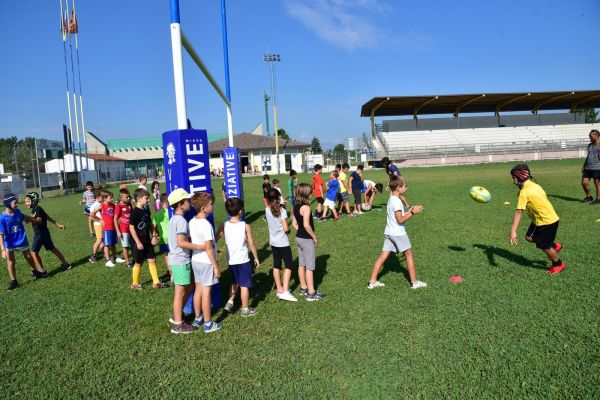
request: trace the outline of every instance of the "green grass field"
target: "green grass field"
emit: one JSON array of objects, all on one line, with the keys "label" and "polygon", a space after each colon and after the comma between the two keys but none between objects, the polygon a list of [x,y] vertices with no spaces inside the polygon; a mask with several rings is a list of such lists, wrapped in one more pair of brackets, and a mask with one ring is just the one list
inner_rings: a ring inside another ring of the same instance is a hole
[{"label": "green grass field", "polygon": [[[507,240],[517,194],[508,174],[513,163],[402,170],[409,181],[408,201],[425,206],[425,212],[406,223],[415,253],[418,278],[428,283],[426,290],[410,291],[403,259],[391,256],[380,278],[386,288],[367,290],[369,273],[382,245],[385,211],[373,210],[360,217],[315,225],[318,238],[316,283],[328,295],[322,302],[281,302],[274,296],[267,226],[262,220],[261,178],[246,178],[244,184],[247,208],[262,264],[256,272],[252,302],[260,312],[253,319],[218,313],[224,328],[215,334],[172,335],[168,321],[172,307],[172,289],[152,290],[147,266],[142,271],[143,292],[130,291],[131,272],[122,266],[112,269],[87,262],[91,246],[78,196],[47,199],[40,202],[48,213],[69,227],[64,233],[51,227],[55,243],[77,267],[62,273],[53,255],[42,253],[51,278],[31,281],[22,256],[16,260],[21,287],[13,292],[0,292],[2,323],[0,327],[0,397],[37,398],[367,398],[600,398],[600,294],[599,261],[600,207],[580,204],[583,194],[579,184],[581,160],[530,162],[532,172],[549,196],[561,218],[558,240],[566,244],[561,256],[568,266],[562,274],[551,276],[544,273],[549,263],[541,252],[524,240],[515,248]],[[467,189],[478,184],[491,190],[493,202],[479,205],[469,198]],[[230,281],[222,243],[218,244],[224,285]],[[218,197],[215,218],[218,225],[224,220],[224,208]],[[385,173],[366,171],[365,178],[383,182]],[[448,284],[449,276],[459,274],[465,279],[462,285]],[[386,192],[376,199],[377,207],[385,206],[388,196]],[[525,217],[519,230],[521,240],[530,221]],[[5,267],[0,273],[2,285],[9,284]],[[310,182],[310,174],[301,174],[299,182]],[[158,271],[167,271],[161,258]]]}]

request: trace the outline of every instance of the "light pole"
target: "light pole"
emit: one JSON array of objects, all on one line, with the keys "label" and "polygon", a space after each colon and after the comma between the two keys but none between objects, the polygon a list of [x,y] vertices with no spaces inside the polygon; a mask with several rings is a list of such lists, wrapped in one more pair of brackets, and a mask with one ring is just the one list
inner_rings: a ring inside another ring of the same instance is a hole
[{"label": "light pole", "polygon": [[270,71],[272,91],[273,113],[275,136],[276,160],[276,170],[277,174],[280,174],[279,146],[278,137],[278,132],[277,113],[276,109],[277,103],[276,104],[275,74],[275,70],[274,63],[282,61],[279,54],[265,54],[263,58],[265,62],[269,63],[270,67]]}]

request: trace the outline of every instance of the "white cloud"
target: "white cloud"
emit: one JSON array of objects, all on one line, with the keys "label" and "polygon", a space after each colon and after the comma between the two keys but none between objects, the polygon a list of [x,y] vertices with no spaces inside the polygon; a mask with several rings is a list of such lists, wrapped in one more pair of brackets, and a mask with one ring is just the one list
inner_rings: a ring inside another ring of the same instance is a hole
[{"label": "white cloud", "polygon": [[390,5],[382,0],[287,0],[286,5],[287,11],[290,16],[300,22],[307,29],[312,32],[318,37],[344,50],[349,51],[360,49],[370,49],[379,48],[383,43],[387,47],[407,47],[415,44],[420,48],[423,44],[424,36],[411,34],[404,37],[394,37],[389,35],[368,18],[374,16],[379,18],[392,10]]}]

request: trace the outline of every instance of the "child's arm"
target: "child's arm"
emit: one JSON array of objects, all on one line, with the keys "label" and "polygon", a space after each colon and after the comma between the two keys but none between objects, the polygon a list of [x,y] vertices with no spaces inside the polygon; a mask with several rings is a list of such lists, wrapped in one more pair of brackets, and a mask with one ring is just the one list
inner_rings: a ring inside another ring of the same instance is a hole
[{"label": "child's arm", "polygon": [[223,222],[217,231],[215,235],[215,242],[218,242],[220,240],[224,233],[224,224]]},{"label": "child's arm", "polygon": [[2,232],[0,232],[0,248],[1,254],[3,259],[8,259],[8,253],[5,248],[4,245],[4,241],[3,236],[4,238],[4,233]]},{"label": "child's arm", "polygon": [[524,210],[518,209],[515,212],[511,229],[509,236],[509,242],[513,245],[517,245],[518,243],[518,239],[516,231],[520,223],[521,218]]},{"label": "child's arm", "polygon": [[395,212],[396,221],[400,224],[404,223],[414,215],[422,212],[424,208],[422,207],[424,206],[416,205],[411,207],[410,207],[408,211],[403,216],[401,211],[399,210]]},{"label": "child's arm", "polygon": [[154,224],[153,223],[152,219],[150,219],[150,228],[149,232],[150,232],[152,237],[151,242],[152,246],[156,246],[158,244],[159,236],[160,238],[158,230]]},{"label": "child's arm", "polygon": [[289,234],[290,232],[289,223],[288,225],[287,218],[282,218],[281,220],[282,226],[284,230],[284,233]]},{"label": "child's arm", "polygon": [[209,240],[205,241],[205,248],[210,261],[213,266],[214,273],[217,278],[220,278],[221,274],[219,268],[218,263],[215,256],[213,247],[212,240]]},{"label": "child's arm", "polygon": [[130,234],[134,241],[135,241],[137,249],[139,250],[143,250],[144,248],[143,244],[141,243],[133,225],[130,225],[129,228]]},{"label": "child's arm", "polygon": [[96,207],[90,210],[89,218],[96,222],[98,222],[102,223],[102,219],[97,217],[96,214],[99,210],[100,212],[100,207]]},{"label": "child's arm", "polygon": [[34,215],[36,214],[33,214],[30,216],[25,215],[24,217],[24,221],[27,223],[34,223],[38,225],[40,225],[44,222],[43,221],[42,217],[38,217]]},{"label": "child's arm", "polygon": [[309,206],[303,205],[300,211],[301,216],[302,214],[303,220],[303,225],[306,231],[311,237],[316,247],[317,243],[317,239],[316,235],[310,225],[310,219],[312,218],[311,213],[310,207]]},{"label": "child's arm", "polygon": [[298,230],[299,227],[298,222],[295,217],[295,215],[292,209],[292,225],[294,228],[294,229]]},{"label": "child's arm", "polygon": [[117,235],[120,239],[122,236],[122,235],[119,224],[120,211],[117,210],[121,210],[117,207],[115,210],[114,219],[114,224],[116,229]]},{"label": "child's arm", "polygon": [[255,267],[259,267],[260,263],[258,257],[256,246],[252,236],[251,229],[249,224],[246,224],[245,231],[246,229],[246,235],[249,247],[253,256],[254,260]]},{"label": "child's arm", "polygon": [[181,248],[192,250],[204,251],[206,248],[205,244],[194,244],[187,240],[187,235],[182,233],[177,235],[177,245]]},{"label": "child's arm", "polygon": [[49,215],[47,213],[46,216],[47,220],[57,226],[60,230],[64,230],[66,228],[65,225],[59,223]]}]

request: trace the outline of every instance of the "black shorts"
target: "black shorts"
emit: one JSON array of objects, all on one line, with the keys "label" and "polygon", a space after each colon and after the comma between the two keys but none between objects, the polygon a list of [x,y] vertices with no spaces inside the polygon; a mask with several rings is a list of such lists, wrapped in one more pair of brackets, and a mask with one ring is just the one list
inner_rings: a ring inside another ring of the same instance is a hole
[{"label": "black shorts", "polygon": [[315,198],[317,203],[319,204],[323,204],[324,202],[324,198],[322,197],[317,197]]},{"label": "black shorts", "polygon": [[553,224],[537,226],[532,223],[529,227],[526,233],[526,237],[531,238],[534,243],[535,243],[537,248],[544,250],[551,248],[555,242],[559,221],[554,222]]},{"label": "black shorts", "polygon": [[290,246],[284,247],[277,247],[271,246],[273,257],[273,264],[275,269],[281,269],[282,261],[283,260],[286,269],[293,269],[293,261],[291,248]]},{"label": "black shorts", "polygon": [[37,253],[41,250],[42,246],[48,251],[52,251],[55,247],[51,238],[50,234],[48,233],[49,234],[35,235],[33,241],[31,251]]},{"label": "black shorts", "polygon": [[582,178],[592,179],[592,178],[596,180],[599,179],[600,181],[600,170],[596,170],[584,169],[583,173],[582,174]]},{"label": "black shorts", "polygon": [[355,205],[363,204],[362,203],[362,191],[358,190],[353,190],[354,201]]},{"label": "black shorts", "polygon": [[336,195],[336,198],[337,202],[341,203],[342,201],[342,196],[340,192],[338,191]]},{"label": "black shorts", "polygon": [[144,263],[144,261],[151,259],[156,259],[156,254],[154,248],[150,243],[144,243],[144,250],[139,250],[133,242],[132,249],[132,253],[134,260],[135,264],[139,264],[140,265]]}]

